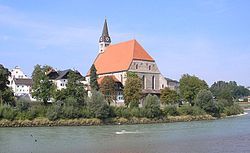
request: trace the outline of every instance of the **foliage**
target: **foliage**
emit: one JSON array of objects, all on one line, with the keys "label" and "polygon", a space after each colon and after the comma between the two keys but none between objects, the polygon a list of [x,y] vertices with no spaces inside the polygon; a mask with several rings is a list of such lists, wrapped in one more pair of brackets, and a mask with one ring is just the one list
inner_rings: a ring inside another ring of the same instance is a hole
[{"label": "foliage", "polygon": [[96,74],[97,71],[94,64],[91,66],[90,73],[90,84],[91,90],[95,90],[98,91],[99,90],[99,86],[97,81],[98,77],[97,72]]},{"label": "foliage", "polygon": [[218,112],[217,111],[216,106],[214,101],[213,96],[211,92],[211,91],[204,89],[200,91],[197,95],[197,96],[195,100],[195,106],[197,106],[204,110],[208,113],[210,114]]},{"label": "foliage", "polygon": [[244,112],[243,110],[239,105],[235,104],[230,106],[225,107],[224,112],[227,116],[241,114]]},{"label": "foliage", "polygon": [[125,107],[115,107],[114,109],[114,113],[116,117],[122,117],[127,118],[131,117],[131,112],[130,114],[129,108]]},{"label": "foliage", "polygon": [[178,116],[179,114],[177,110],[177,107],[173,105],[169,105],[165,107],[164,106],[163,113],[165,116]]},{"label": "foliage", "polygon": [[195,76],[190,76],[189,74],[185,74],[181,77],[180,82],[180,93],[183,99],[188,102],[192,105],[194,105],[194,100],[199,91],[203,89],[208,89],[208,85],[207,84],[204,80],[200,80],[199,78]]},{"label": "foliage", "polygon": [[0,105],[6,104],[14,106],[13,105],[15,104],[14,95],[12,91],[12,90],[6,85],[10,83],[9,82],[8,78],[11,74],[8,69],[4,67],[4,66],[0,64]]},{"label": "foliage", "polygon": [[182,115],[194,115],[194,116],[198,115],[202,115],[206,114],[204,110],[196,106],[192,106],[188,104],[184,104],[186,105],[182,105],[177,109],[179,114]]},{"label": "foliage", "polygon": [[60,118],[61,114],[61,107],[57,105],[53,105],[49,107],[47,111],[46,116],[49,120],[54,121]]},{"label": "foliage", "polygon": [[22,112],[23,111],[27,111],[29,109],[30,105],[31,104],[27,101],[23,100],[18,100],[16,104],[16,106],[17,110]]},{"label": "foliage", "polygon": [[105,100],[109,103],[110,106],[110,104],[114,99],[115,101],[116,96],[115,87],[115,83],[114,79],[110,76],[104,76],[103,80],[101,81],[100,88],[100,92],[103,92],[101,93],[105,96]]},{"label": "foliage", "polygon": [[166,105],[167,104],[174,104],[178,103],[179,99],[179,97],[176,91],[175,90],[171,90],[171,89],[167,87],[161,90],[161,95],[160,97],[161,103]]},{"label": "foliage", "polygon": [[236,85],[238,84],[234,81],[224,82],[226,81],[216,81],[210,88],[210,89],[214,96],[218,99],[227,99],[229,101],[233,101],[233,99],[237,99],[243,97],[248,96],[250,95],[250,91],[246,88],[242,86]]},{"label": "foliage", "polygon": [[14,120],[17,114],[17,111],[13,109],[13,107],[5,105],[4,106],[0,106],[0,119],[3,118],[3,119]]},{"label": "foliage", "polygon": [[47,65],[42,68],[40,65],[36,65],[32,74],[33,83],[32,88],[33,91],[32,94],[33,97],[39,100],[42,100],[46,106],[47,103],[55,93],[56,88],[54,84],[51,82],[46,74]]},{"label": "foliage", "polygon": [[142,81],[136,74],[132,73],[128,73],[127,75],[127,79],[125,83],[124,91],[123,94],[124,92],[125,105],[128,106],[129,106],[132,101],[134,104],[132,106],[138,107],[139,101],[141,97],[142,83]]},{"label": "foliage", "polygon": [[152,118],[159,117],[161,115],[160,104],[159,98],[155,95],[153,96],[149,94],[149,96],[148,94],[145,100],[145,106],[143,108],[144,112],[144,116],[149,117],[147,118]]},{"label": "foliage", "polygon": [[96,91],[92,91],[92,96],[89,98],[87,98],[87,107],[90,111],[93,116],[92,117],[96,118],[103,119],[107,118],[109,115],[110,110],[108,105],[107,104],[107,103],[104,98],[104,97],[100,92]]}]

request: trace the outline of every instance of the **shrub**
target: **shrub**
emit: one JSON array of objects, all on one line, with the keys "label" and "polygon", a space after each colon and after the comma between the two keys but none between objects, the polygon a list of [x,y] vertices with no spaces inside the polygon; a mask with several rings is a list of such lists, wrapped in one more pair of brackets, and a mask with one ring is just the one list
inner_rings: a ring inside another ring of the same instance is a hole
[{"label": "shrub", "polygon": [[91,115],[91,111],[86,107],[84,107],[80,109],[80,116],[84,118],[93,118],[94,117],[92,113]]},{"label": "shrub", "polygon": [[59,118],[61,114],[61,110],[60,106],[54,105],[52,106],[50,106],[47,111],[46,116],[49,120],[53,121],[58,119]]},{"label": "shrub", "polygon": [[245,112],[244,111],[238,104],[237,104],[233,104],[235,105],[225,107],[224,110],[224,112],[227,116],[240,114]]},{"label": "shrub", "polygon": [[10,120],[14,120],[15,116],[16,118],[17,113],[18,112],[11,107],[9,106],[3,106],[2,111],[1,109],[1,114],[2,118]]},{"label": "shrub", "polygon": [[210,114],[213,114],[217,112],[214,100],[213,101],[213,96],[211,92],[211,91],[204,89],[200,91],[199,92],[196,97],[195,102],[195,106],[197,106],[204,110]]},{"label": "shrub", "polygon": [[131,115],[129,109],[126,107],[115,107],[114,109],[114,113],[116,117],[122,117],[127,118],[131,117]]},{"label": "shrub", "polygon": [[186,105],[182,105],[177,109],[179,114],[182,115],[202,115],[206,114],[205,111],[200,108],[196,106],[192,106],[188,104],[184,104]]},{"label": "shrub", "polygon": [[80,116],[80,110],[79,109],[72,106],[64,106],[62,109],[62,117],[70,119],[77,118],[81,117]]},{"label": "shrub", "polygon": [[95,91],[92,91],[92,96],[89,98],[87,98],[87,106],[88,108],[95,118],[104,119],[109,117],[110,109],[105,100],[103,95],[99,92]]},{"label": "shrub", "polygon": [[142,112],[143,113],[141,109],[139,108],[133,108],[129,110],[132,117],[142,117],[143,116]]},{"label": "shrub", "polygon": [[165,107],[163,111],[163,114],[166,116],[178,116],[179,114],[177,110],[177,107],[173,105],[169,105]]},{"label": "shrub", "polygon": [[30,105],[30,103],[28,101],[24,100],[18,100],[16,104],[16,107],[18,111],[27,111],[29,109]]},{"label": "shrub", "polygon": [[160,104],[159,98],[156,96],[155,95],[153,96],[149,94],[149,96],[148,94],[145,100],[145,106],[143,108],[143,112],[145,117],[151,118],[155,118],[160,116],[161,115]]}]

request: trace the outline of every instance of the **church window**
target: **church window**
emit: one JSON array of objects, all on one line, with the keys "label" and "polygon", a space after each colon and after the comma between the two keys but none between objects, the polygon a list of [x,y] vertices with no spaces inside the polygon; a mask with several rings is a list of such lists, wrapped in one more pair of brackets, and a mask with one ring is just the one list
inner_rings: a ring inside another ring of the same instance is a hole
[{"label": "church window", "polygon": [[145,76],[143,74],[142,79],[143,83],[142,84],[144,90],[146,87],[145,80]]},{"label": "church window", "polygon": [[122,75],[120,75],[121,79],[121,83],[123,83],[123,79]]},{"label": "church window", "polygon": [[155,87],[155,78],[156,77],[152,76],[152,88],[154,91]]},{"label": "church window", "polygon": [[150,71],[151,69],[151,65],[150,64],[148,68],[149,68]]},{"label": "church window", "polygon": [[136,64],[136,69],[138,69],[138,64]]}]

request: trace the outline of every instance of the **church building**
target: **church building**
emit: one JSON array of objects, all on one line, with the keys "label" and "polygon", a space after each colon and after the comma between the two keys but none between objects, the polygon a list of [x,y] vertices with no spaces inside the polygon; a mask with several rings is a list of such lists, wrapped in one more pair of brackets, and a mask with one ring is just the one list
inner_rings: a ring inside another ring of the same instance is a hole
[{"label": "church building", "polygon": [[[162,89],[169,86],[168,81],[160,72],[154,59],[148,53],[139,43],[138,41],[134,39],[119,43],[115,44],[111,44],[111,39],[108,30],[107,22],[105,18],[102,34],[99,40],[99,52],[93,64],[94,64],[97,70],[98,77],[101,78],[105,76],[111,76],[120,82],[124,86],[125,84],[127,72],[133,72],[137,74],[141,78],[143,82],[143,86],[142,93],[146,95],[147,94],[155,94],[160,95],[160,89]],[[89,71],[86,77],[86,82],[90,83]],[[117,99],[117,103],[122,103],[124,102],[122,98]],[[117,93],[117,97],[121,97],[121,92]]]}]

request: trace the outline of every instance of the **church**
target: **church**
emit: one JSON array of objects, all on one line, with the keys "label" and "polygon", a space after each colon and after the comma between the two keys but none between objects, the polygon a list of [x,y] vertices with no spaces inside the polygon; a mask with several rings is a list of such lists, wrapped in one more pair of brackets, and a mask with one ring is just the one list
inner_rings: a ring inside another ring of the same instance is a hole
[{"label": "church", "polygon": [[[111,44],[111,38],[109,34],[108,29],[107,21],[105,18],[102,34],[99,39],[99,51],[97,56],[93,64],[95,65],[99,79],[101,79],[105,76],[112,76],[116,82],[121,84],[124,86],[125,84],[127,72],[133,72],[137,74],[141,78],[143,82],[143,86],[142,93],[145,95],[150,94],[154,94],[159,95],[162,88],[168,87],[174,90],[178,85],[178,81],[171,80],[174,82],[169,82],[170,79],[165,78],[161,73],[157,66],[155,61],[139,43],[138,41],[134,39],[119,43],[115,44]],[[117,95],[116,102],[118,105],[124,103],[122,92],[118,90]],[[89,71],[86,76],[86,80],[89,85],[90,82],[90,76]]]}]

